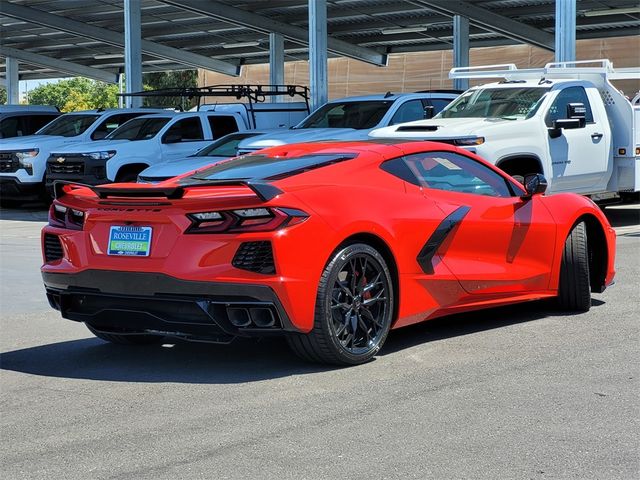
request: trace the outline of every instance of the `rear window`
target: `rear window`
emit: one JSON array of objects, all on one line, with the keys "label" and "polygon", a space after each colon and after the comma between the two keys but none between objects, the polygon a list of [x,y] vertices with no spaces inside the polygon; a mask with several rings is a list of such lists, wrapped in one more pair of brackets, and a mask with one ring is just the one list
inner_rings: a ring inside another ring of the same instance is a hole
[{"label": "rear window", "polygon": [[237,148],[239,143],[243,140],[259,134],[260,133],[249,132],[244,133],[230,134],[220,139],[199,151],[195,156],[201,157],[204,156],[221,156],[232,157],[237,155]]},{"label": "rear window", "polygon": [[354,158],[358,155],[354,153],[345,153],[343,154],[330,154],[308,155],[297,157],[271,157],[264,155],[251,155],[240,157],[214,165],[190,178],[197,180],[275,180],[303,173],[307,171]]},{"label": "rear window", "polygon": [[317,110],[300,124],[295,128],[338,128],[369,129],[374,128],[381,120],[394,102],[390,100],[386,101],[363,101],[341,102],[334,102],[326,104]]}]

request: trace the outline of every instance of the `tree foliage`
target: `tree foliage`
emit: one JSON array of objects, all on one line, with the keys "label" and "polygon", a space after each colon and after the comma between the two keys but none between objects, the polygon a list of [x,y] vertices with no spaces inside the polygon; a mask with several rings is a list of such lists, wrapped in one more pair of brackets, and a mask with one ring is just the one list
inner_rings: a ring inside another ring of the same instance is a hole
[{"label": "tree foliage", "polygon": [[[170,88],[197,87],[197,70],[182,70],[180,71],[152,72],[143,74],[143,81],[145,90],[152,90]],[[176,107],[187,110],[197,104],[197,99],[189,99],[177,97],[155,97],[144,102],[149,106]]]},{"label": "tree foliage", "polygon": [[[116,108],[118,104],[118,85],[78,77],[64,80],[54,83],[40,85],[29,92],[29,104],[57,106],[63,112],[102,108]],[[178,87],[197,87],[197,70],[185,70],[183,71],[175,71],[147,73],[143,75],[144,90]],[[166,106],[177,106],[181,103],[179,98],[158,98],[153,101],[166,104]],[[6,93],[5,89],[0,89],[0,100],[4,99],[1,103],[6,102]],[[181,105],[187,108],[193,105]]]},{"label": "tree foliage", "polygon": [[5,88],[0,88],[0,104],[6,104],[7,102],[7,92]]},{"label": "tree foliage", "polygon": [[118,102],[117,97],[118,89],[117,85],[96,81],[84,78],[71,78],[48,84],[40,85],[29,92],[29,103],[40,105],[52,105],[58,107],[62,111],[66,112],[99,108],[114,108],[118,106]]}]

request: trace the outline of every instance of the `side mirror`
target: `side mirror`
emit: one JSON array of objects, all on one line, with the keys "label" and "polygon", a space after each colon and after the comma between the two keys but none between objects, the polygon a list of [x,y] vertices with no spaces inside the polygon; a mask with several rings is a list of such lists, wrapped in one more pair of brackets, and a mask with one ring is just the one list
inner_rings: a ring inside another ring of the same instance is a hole
[{"label": "side mirror", "polygon": [[182,139],[181,135],[177,133],[169,133],[164,136],[162,143],[169,144],[175,143],[179,143]]},{"label": "side mirror", "polygon": [[553,120],[553,127],[548,129],[550,138],[557,138],[561,136],[561,129],[573,129],[584,128],[586,125],[586,106],[582,103],[569,103],[567,105],[566,118]]},{"label": "side mirror", "polygon": [[548,184],[546,179],[543,174],[537,173],[535,174],[528,174],[524,176],[523,184],[525,188],[526,194],[523,198],[529,198],[537,194],[541,194],[545,192],[547,188]]},{"label": "side mirror", "polygon": [[428,105],[424,107],[424,119],[429,119],[433,118],[435,109],[434,106],[430,105]]}]

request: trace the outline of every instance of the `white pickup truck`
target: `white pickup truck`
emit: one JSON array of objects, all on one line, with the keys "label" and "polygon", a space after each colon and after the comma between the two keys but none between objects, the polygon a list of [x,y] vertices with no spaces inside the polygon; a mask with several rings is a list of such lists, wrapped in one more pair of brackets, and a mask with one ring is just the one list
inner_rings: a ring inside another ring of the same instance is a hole
[{"label": "white pickup truck", "polygon": [[500,82],[472,87],[431,120],[416,121],[374,130],[370,137],[430,140],[455,144],[478,154],[513,176],[523,176],[530,173],[542,173],[549,183],[548,192],[573,192],[592,196],[596,200],[617,196],[635,196],[640,189],[640,106],[631,103],[611,82],[618,79],[640,79],[640,68],[616,69],[608,60],[550,63],[540,69],[518,69],[514,64],[452,69],[450,78],[503,78]]}]

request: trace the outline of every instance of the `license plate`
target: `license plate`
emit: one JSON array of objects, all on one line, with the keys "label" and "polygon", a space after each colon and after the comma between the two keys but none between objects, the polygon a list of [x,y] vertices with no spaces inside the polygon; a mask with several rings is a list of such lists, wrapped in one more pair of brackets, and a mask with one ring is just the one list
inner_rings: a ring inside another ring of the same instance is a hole
[{"label": "license plate", "polygon": [[108,255],[137,256],[149,256],[152,233],[152,227],[132,226],[111,226],[109,236]]}]

